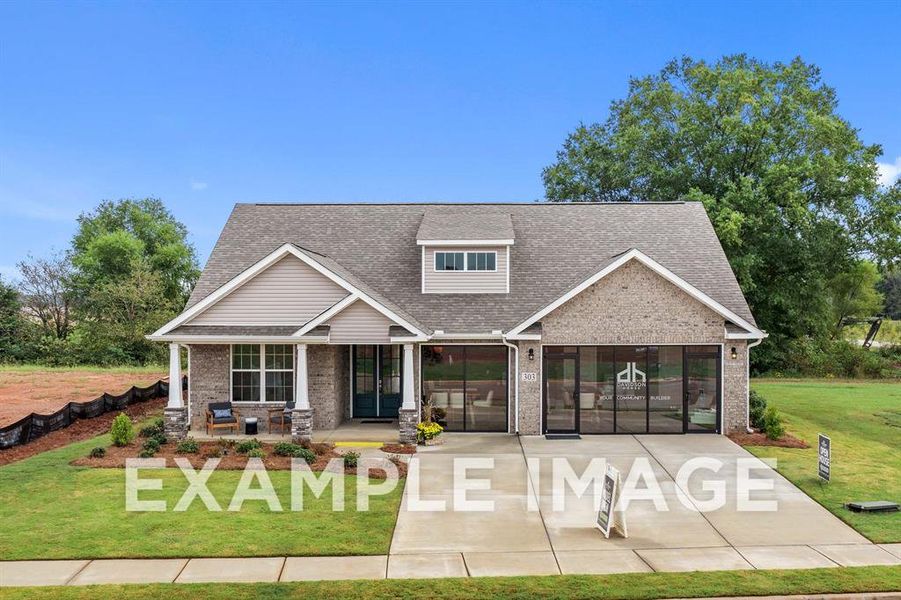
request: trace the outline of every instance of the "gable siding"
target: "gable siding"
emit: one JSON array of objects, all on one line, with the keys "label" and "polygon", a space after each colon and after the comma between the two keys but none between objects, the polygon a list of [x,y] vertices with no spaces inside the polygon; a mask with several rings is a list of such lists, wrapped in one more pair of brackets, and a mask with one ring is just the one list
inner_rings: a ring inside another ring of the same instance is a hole
[{"label": "gable siding", "polygon": [[329,341],[334,344],[351,343],[389,343],[389,327],[395,323],[362,301],[357,300],[327,322],[330,327],[330,334]]},{"label": "gable siding", "polygon": [[286,256],[231,293],[189,322],[196,325],[302,325],[348,295],[347,291],[296,257]]},{"label": "gable siding", "polygon": [[[474,247],[470,248],[452,247],[426,247],[422,266],[424,274],[424,293],[451,294],[507,293],[507,247],[502,246],[497,247]],[[434,264],[434,254],[441,251],[458,252],[497,252],[496,272],[474,271],[435,271]]]}]

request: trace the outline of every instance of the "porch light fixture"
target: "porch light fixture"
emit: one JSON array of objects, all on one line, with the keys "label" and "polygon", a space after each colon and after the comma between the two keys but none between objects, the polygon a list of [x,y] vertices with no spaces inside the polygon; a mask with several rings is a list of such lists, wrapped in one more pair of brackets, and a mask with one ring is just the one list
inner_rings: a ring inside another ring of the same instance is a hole
[{"label": "porch light fixture", "polygon": [[532,348],[531,347],[528,351],[528,359],[529,361],[533,361],[534,359],[534,349]]},{"label": "porch light fixture", "polygon": [[736,347],[732,347],[731,350],[731,354],[730,352],[731,359],[735,360],[738,357]]}]

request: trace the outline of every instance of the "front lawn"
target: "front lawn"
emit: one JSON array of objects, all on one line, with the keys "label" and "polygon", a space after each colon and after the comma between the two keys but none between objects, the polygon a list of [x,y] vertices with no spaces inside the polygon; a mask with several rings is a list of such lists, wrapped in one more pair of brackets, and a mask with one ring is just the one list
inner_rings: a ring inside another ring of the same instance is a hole
[{"label": "front lawn", "polygon": [[621,574],[601,576],[564,576],[446,579],[328,581],[295,583],[240,584],[168,584],[146,585],[31,588],[0,588],[0,597],[28,600],[58,599],[65,600],[145,600],[164,598],[175,600],[201,598],[208,599],[239,600],[256,598],[283,599],[414,599],[420,598],[484,600],[494,598],[532,599],[541,598],[646,600],[679,597],[747,596],[789,594],[853,593],[901,590],[901,567],[859,567],[834,569]]},{"label": "front lawn", "polygon": [[[765,447],[747,447],[754,455],[778,459],[777,470],[818,502],[871,540],[878,543],[901,542],[901,512],[886,514],[858,514],[845,509],[842,504],[852,501],[882,500],[901,501],[901,384],[891,383],[815,380],[770,380],[752,380],[752,386],[784,415],[787,432],[808,442],[812,446],[807,449],[796,449]],[[817,476],[817,433],[828,435],[832,443],[832,470],[830,483],[822,482]]]},{"label": "front lawn", "polygon": [[141,478],[159,477],[164,481],[162,491],[140,491],[140,500],[167,500],[167,512],[126,512],[125,507],[125,472],[121,469],[101,469],[69,466],[69,461],[86,455],[94,446],[108,446],[108,434],[0,467],[0,560],[85,558],[311,555],[350,555],[387,554],[401,498],[403,481],[388,495],[371,497],[369,512],[356,511],[356,477],[345,477],[345,512],[333,512],[330,487],[318,500],[306,489],[303,512],[290,512],[290,472],[281,471],[268,472],[285,512],[270,512],[264,501],[247,501],[238,512],[225,511],[241,477],[241,471],[216,471],[207,484],[224,511],[211,513],[197,498],[185,513],[171,510],[189,484],[178,469],[141,471]]}]

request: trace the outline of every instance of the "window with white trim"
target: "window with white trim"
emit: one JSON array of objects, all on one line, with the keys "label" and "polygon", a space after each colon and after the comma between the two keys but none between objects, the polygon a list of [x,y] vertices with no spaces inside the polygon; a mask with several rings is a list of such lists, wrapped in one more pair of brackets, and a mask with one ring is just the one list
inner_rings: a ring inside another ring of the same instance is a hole
[{"label": "window with white trim", "polygon": [[293,402],[294,367],[293,344],[237,344],[232,346],[231,368],[232,402]]},{"label": "window with white trim", "polygon": [[497,271],[497,251],[485,252],[458,252],[436,251],[434,255],[434,267],[435,271]]}]

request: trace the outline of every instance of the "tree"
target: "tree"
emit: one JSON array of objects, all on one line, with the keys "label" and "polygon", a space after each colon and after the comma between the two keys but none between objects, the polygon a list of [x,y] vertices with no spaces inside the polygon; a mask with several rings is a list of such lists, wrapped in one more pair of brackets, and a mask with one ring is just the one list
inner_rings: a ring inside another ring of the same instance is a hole
[{"label": "tree", "polygon": [[876,265],[868,261],[859,261],[848,270],[835,276],[830,283],[830,289],[832,296],[832,317],[835,328],[833,334],[833,338],[840,332],[843,320],[849,317],[871,317],[880,313],[883,307],[883,296],[877,290],[879,275]]},{"label": "tree", "polygon": [[21,308],[17,290],[12,286],[3,282],[0,276],[0,362],[16,359],[18,355],[19,338],[22,329]]},{"label": "tree", "polygon": [[134,266],[143,264],[160,277],[164,294],[180,306],[184,304],[199,275],[199,269],[194,248],[187,240],[187,228],[173,217],[160,200],[149,198],[139,200],[127,199],[116,202],[104,201],[91,213],[79,215],[78,230],[72,241],[72,262],[76,270],[74,282],[80,298],[91,297],[91,289],[131,278]]},{"label": "tree", "polygon": [[887,317],[896,320],[901,320],[901,269],[895,269],[882,278],[877,287],[884,296],[885,300],[884,305],[884,312]]},{"label": "tree", "polygon": [[24,312],[41,323],[43,335],[64,339],[68,336],[70,329],[70,302],[71,294],[69,288],[72,272],[71,263],[64,253],[56,253],[49,258],[43,259],[30,256],[17,264],[21,277],[18,287],[22,297]]},{"label": "tree", "polygon": [[687,58],[669,63],[659,74],[631,80],[627,98],[612,103],[607,122],[578,127],[566,140],[554,163],[542,171],[548,201],[670,201],[684,199],[702,201],[759,324],[771,333],[771,349],[787,338],[826,335],[832,327],[830,282],[838,275],[852,270],[862,256],[884,265],[897,261],[899,197],[878,191],[876,158],[881,154],[880,146],[863,144],[854,128],[837,114],[836,93],[821,82],[819,69],[798,59],[788,63],[767,64],[743,55],[726,56],[713,64]]}]

